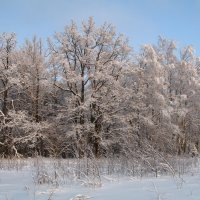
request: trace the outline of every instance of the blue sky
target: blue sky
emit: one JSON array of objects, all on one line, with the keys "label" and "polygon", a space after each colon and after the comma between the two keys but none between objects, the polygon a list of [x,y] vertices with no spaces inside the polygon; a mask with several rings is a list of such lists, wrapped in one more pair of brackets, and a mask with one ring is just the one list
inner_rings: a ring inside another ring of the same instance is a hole
[{"label": "blue sky", "polygon": [[68,25],[73,18],[79,24],[90,16],[93,16],[97,25],[99,25],[106,21],[107,21],[115,25],[117,32],[125,34],[129,39],[131,45],[137,50],[142,45],[148,43],[156,43],[159,35],[160,35],[168,39],[176,40],[179,47],[192,44],[199,55],[200,53],[200,0],[0,0],[0,32],[16,32],[19,44],[22,44],[25,38],[30,38],[35,34],[45,40],[48,37],[53,35],[56,31],[58,32],[63,30],[65,25]]}]

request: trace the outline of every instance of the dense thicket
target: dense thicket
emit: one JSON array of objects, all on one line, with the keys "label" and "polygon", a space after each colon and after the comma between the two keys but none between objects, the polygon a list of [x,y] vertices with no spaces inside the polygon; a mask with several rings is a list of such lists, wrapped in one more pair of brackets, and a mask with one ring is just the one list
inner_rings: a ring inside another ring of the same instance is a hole
[{"label": "dense thicket", "polygon": [[172,155],[189,154],[196,155],[200,149],[199,141],[200,123],[200,76],[199,71],[200,63],[191,45],[177,51],[175,41],[159,38],[157,45],[143,45],[139,53],[134,53],[127,40],[123,35],[118,35],[112,25],[106,23],[99,27],[96,27],[91,17],[87,22],[83,22],[81,29],[73,22],[60,33],[55,34],[53,38],[48,40],[48,47],[44,48],[41,40],[35,37],[30,41],[26,41],[21,48],[16,48],[16,38],[14,34],[4,33],[0,35],[0,153],[2,157],[19,156],[37,156],[35,155],[62,157],[100,157],[117,156],[136,157],[153,156],[157,154],[167,154]]}]

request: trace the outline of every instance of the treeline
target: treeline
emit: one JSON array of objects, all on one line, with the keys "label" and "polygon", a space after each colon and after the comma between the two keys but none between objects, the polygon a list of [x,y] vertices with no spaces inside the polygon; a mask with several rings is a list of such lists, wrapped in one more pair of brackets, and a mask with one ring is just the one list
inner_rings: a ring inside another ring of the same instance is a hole
[{"label": "treeline", "polygon": [[0,157],[7,157],[18,156],[31,157],[36,155],[69,158],[122,156],[141,158],[152,156],[159,154],[172,155],[190,154],[197,155],[200,148],[200,76],[199,72],[200,60],[195,54],[191,45],[177,51],[175,41],[159,38],[157,45],[143,45],[139,53],[135,53],[124,36],[116,34],[115,29],[111,24],[106,23],[97,28],[91,17],[87,22],[83,22],[80,28],[73,22],[60,33],[56,33],[52,38],[48,39],[48,46],[44,47],[42,41],[35,36],[32,40],[28,40],[20,47],[16,47],[16,34],[4,33],[0,35]]}]

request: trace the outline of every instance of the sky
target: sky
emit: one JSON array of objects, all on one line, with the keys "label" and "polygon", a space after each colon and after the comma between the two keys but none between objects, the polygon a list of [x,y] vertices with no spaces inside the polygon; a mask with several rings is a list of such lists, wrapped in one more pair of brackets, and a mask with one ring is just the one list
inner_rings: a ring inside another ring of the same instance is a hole
[{"label": "sky", "polygon": [[115,26],[118,33],[122,33],[129,38],[130,44],[137,52],[142,45],[151,43],[156,44],[159,35],[170,40],[175,40],[179,49],[187,45],[192,45],[196,50],[197,55],[200,55],[200,0],[0,0],[0,32],[15,32],[18,39],[18,45],[22,45],[25,39],[30,39],[35,35],[42,38],[45,41],[47,37],[52,37],[55,32],[62,32],[65,26],[70,24],[71,20],[75,20],[79,26],[83,20],[87,20],[89,16],[93,16],[95,21],[98,26],[102,24],[106,21],[113,24]]}]

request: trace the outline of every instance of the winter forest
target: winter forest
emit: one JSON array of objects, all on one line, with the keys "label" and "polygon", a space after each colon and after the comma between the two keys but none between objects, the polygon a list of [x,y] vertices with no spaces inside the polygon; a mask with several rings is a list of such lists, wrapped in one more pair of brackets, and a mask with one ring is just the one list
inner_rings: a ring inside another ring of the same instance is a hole
[{"label": "winter forest", "polygon": [[44,40],[36,35],[19,43],[15,33],[7,32],[0,34],[0,200],[84,200],[88,199],[101,200],[126,200],[130,199],[153,200],[175,199],[188,200],[199,200],[200,170],[200,162],[199,157],[200,145],[200,58],[195,53],[195,49],[190,45],[180,48],[175,41],[159,36],[155,44],[144,44],[136,51],[126,35],[120,34],[115,26],[107,22],[97,26],[92,16],[80,24],[73,20],[59,32],[53,34]]},{"label": "winter forest", "polygon": [[79,26],[73,21],[64,28],[62,32],[58,32],[44,42],[35,35],[32,40],[26,40],[21,46],[17,45],[17,39],[14,33],[1,33],[0,38],[0,154],[1,158],[26,157],[34,157],[38,156],[60,158],[109,158],[116,157],[133,158],[137,160],[148,158],[156,155],[169,156],[197,156],[200,149],[200,105],[199,101],[200,93],[200,59],[195,55],[195,51],[192,46],[187,46],[181,49],[176,49],[176,42],[160,37],[156,44],[146,44],[140,47],[140,51],[136,52],[130,47],[128,39],[123,35],[118,33],[112,24],[106,23],[97,27],[92,17]]}]

